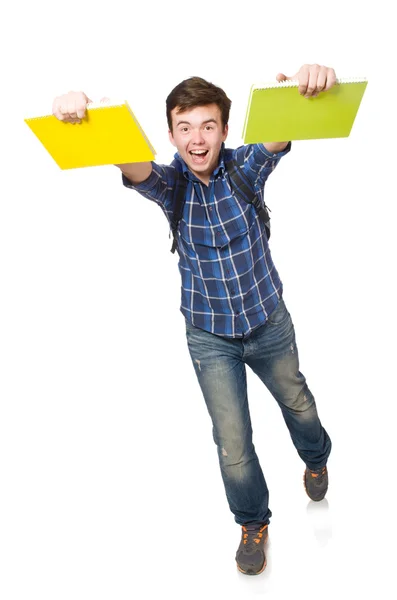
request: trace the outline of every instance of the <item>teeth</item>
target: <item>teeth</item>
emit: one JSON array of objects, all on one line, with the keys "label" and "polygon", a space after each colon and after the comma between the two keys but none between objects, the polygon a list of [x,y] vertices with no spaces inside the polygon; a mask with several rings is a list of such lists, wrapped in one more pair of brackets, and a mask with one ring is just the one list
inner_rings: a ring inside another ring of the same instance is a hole
[{"label": "teeth", "polygon": [[195,154],[200,155],[205,153],[206,151],[207,150],[204,150],[200,151],[191,151],[192,154]]}]

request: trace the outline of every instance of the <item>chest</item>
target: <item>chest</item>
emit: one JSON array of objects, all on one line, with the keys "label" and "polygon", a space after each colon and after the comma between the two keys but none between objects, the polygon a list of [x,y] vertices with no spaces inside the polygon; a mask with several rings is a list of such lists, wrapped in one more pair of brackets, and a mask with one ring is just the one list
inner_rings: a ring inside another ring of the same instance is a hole
[{"label": "chest", "polygon": [[208,186],[199,182],[190,182],[187,191],[183,214],[180,224],[180,233],[185,244],[212,246],[218,247],[223,246],[239,236],[249,231],[256,217],[256,212],[253,206],[238,197],[231,187],[227,179],[219,179],[211,182]]}]

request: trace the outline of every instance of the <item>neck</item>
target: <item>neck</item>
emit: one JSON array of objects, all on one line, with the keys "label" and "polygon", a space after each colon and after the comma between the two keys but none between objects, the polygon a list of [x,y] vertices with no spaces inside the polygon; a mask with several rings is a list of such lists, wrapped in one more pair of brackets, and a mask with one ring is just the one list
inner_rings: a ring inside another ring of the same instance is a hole
[{"label": "neck", "polygon": [[201,175],[197,175],[196,173],[196,177],[207,186],[208,186],[210,180],[210,176]]}]

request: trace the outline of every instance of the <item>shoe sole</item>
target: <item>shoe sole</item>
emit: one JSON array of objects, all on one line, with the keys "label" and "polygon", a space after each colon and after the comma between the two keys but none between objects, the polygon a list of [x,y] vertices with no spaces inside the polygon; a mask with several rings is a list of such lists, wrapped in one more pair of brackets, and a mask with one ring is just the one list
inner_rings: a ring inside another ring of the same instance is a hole
[{"label": "shoe sole", "polygon": [[[260,571],[255,572],[248,570],[247,571],[243,570],[237,562],[236,560],[236,563],[237,567],[240,572],[246,575],[254,576],[257,575],[261,574],[265,569],[267,565],[267,561],[265,556],[265,560],[263,565]],[[268,533],[263,543],[266,544],[268,540]]]}]

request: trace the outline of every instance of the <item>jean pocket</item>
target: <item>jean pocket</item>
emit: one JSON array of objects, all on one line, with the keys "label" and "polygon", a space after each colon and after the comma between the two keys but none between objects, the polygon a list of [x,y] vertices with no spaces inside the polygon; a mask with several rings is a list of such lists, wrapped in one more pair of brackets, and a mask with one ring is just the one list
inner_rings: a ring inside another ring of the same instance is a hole
[{"label": "jean pocket", "polygon": [[278,325],[282,323],[289,317],[289,313],[286,307],[283,299],[281,298],[277,306],[273,312],[268,316],[267,322],[272,325]]}]

